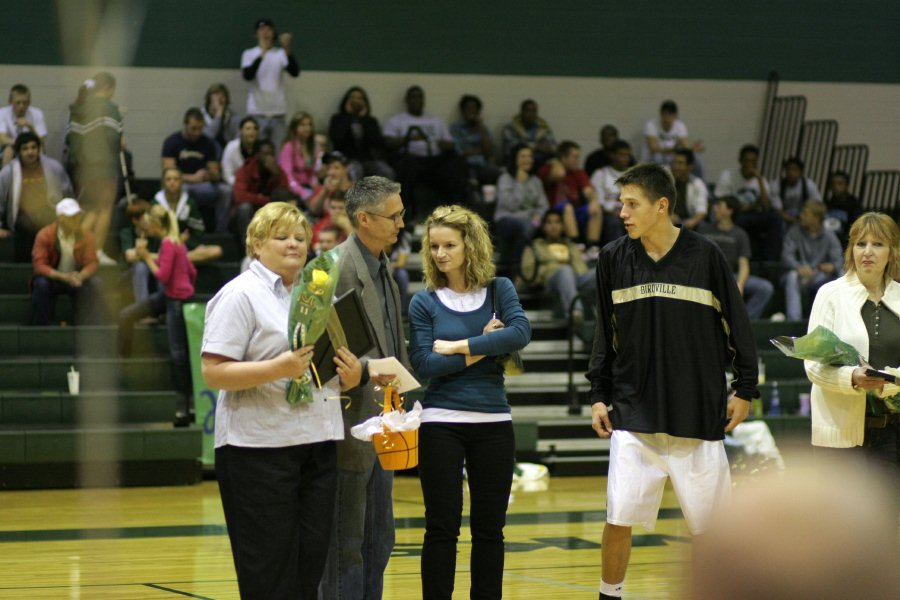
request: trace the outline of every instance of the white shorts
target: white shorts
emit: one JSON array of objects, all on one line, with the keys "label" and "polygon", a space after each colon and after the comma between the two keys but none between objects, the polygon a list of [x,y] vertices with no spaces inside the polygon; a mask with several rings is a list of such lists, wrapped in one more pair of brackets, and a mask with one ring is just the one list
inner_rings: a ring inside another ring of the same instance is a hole
[{"label": "white shorts", "polygon": [[646,434],[615,430],[611,438],[607,499],[607,522],[615,525],[628,526],[639,525],[649,531],[654,531],[667,477],[671,478],[674,490],[689,528],[694,535],[703,533],[714,511],[729,498],[731,486],[730,471],[723,442],[676,437],[665,434]]}]

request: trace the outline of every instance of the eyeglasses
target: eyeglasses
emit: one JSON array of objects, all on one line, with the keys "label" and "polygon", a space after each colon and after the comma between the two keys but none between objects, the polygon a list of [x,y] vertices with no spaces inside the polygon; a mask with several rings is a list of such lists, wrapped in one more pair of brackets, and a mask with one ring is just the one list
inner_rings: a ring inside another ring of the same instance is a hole
[{"label": "eyeglasses", "polygon": [[383,215],[366,211],[363,211],[372,216],[379,217],[385,219],[392,220],[396,224],[397,224],[403,221],[406,212],[406,208],[400,211],[400,212],[393,215]]}]

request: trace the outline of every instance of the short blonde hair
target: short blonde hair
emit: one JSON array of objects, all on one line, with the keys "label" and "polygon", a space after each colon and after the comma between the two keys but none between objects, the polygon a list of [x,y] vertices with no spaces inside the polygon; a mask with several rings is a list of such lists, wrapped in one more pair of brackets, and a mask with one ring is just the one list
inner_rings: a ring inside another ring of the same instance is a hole
[{"label": "short blonde hair", "polygon": [[270,202],[257,210],[247,228],[245,244],[247,256],[254,258],[258,258],[254,248],[256,242],[262,243],[272,238],[279,230],[301,228],[305,232],[307,244],[311,241],[311,229],[309,223],[301,210],[294,205],[284,202]]},{"label": "short blonde hair", "polygon": [[860,240],[869,235],[885,243],[889,248],[889,255],[884,274],[884,281],[885,285],[891,278],[900,281],[900,227],[895,220],[885,214],[874,212],[867,212],[862,215],[851,225],[848,236],[848,242],[845,254],[845,273],[855,273],[856,267],[853,256],[853,248]]},{"label": "short blonde hair", "polygon": [[430,230],[435,227],[447,227],[459,231],[464,243],[466,289],[472,290],[487,286],[495,277],[495,266],[493,262],[493,247],[486,223],[479,215],[470,210],[457,205],[437,207],[425,222],[425,233],[423,238],[421,251],[425,284],[427,288],[432,290],[448,286],[447,276],[438,269],[430,250]]}]

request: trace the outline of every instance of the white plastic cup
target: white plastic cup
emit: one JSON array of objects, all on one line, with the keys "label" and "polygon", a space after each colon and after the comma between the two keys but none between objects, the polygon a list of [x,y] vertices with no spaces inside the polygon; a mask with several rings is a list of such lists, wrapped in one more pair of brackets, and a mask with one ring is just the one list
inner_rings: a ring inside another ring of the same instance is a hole
[{"label": "white plastic cup", "polygon": [[487,184],[489,185],[483,185],[481,189],[483,201],[486,203],[492,203],[496,201],[497,195],[497,187],[494,185]]},{"label": "white plastic cup", "polygon": [[79,395],[80,379],[80,373],[72,366],[67,373],[68,384],[68,388],[70,395]]}]

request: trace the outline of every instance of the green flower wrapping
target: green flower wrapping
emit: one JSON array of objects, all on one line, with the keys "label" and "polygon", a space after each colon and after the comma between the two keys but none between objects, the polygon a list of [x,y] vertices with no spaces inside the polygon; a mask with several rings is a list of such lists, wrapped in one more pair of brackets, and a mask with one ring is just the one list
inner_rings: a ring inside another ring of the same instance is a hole
[{"label": "green flower wrapping", "polygon": [[[339,274],[338,259],[338,251],[334,249],[320,255],[308,263],[303,270],[299,282],[293,289],[289,314],[288,332],[289,344],[292,351],[309,344],[313,344],[325,332],[329,319],[334,312],[332,302]],[[289,404],[304,404],[312,402],[312,377],[308,374],[290,381],[286,391],[286,399]]]},{"label": "green flower wrapping", "polygon": [[788,357],[814,361],[829,365],[840,366],[859,365],[859,353],[854,347],[841,340],[830,330],[822,326],[817,326],[813,331],[806,335],[795,338],[780,336],[770,340],[772,344]]},{"label": "green flower wrapping", "polygon": [[[793,338],[786,336],[778,336],[769,341],[786,356],[806,360],[810,360],[824,364],[835,366],[854,366],[860,364],[860,355],[854,347],[840,339],[834,332],[822,326],[817,326],[813,331],[804,336]],[[890,412],[900,412],[900,393],[896,393],[897,386],[885,383],[885,390],[886,394],[867,393],[867,400],[876,415],[881,414],[879,399],[883,400],[883,404]]]}]

